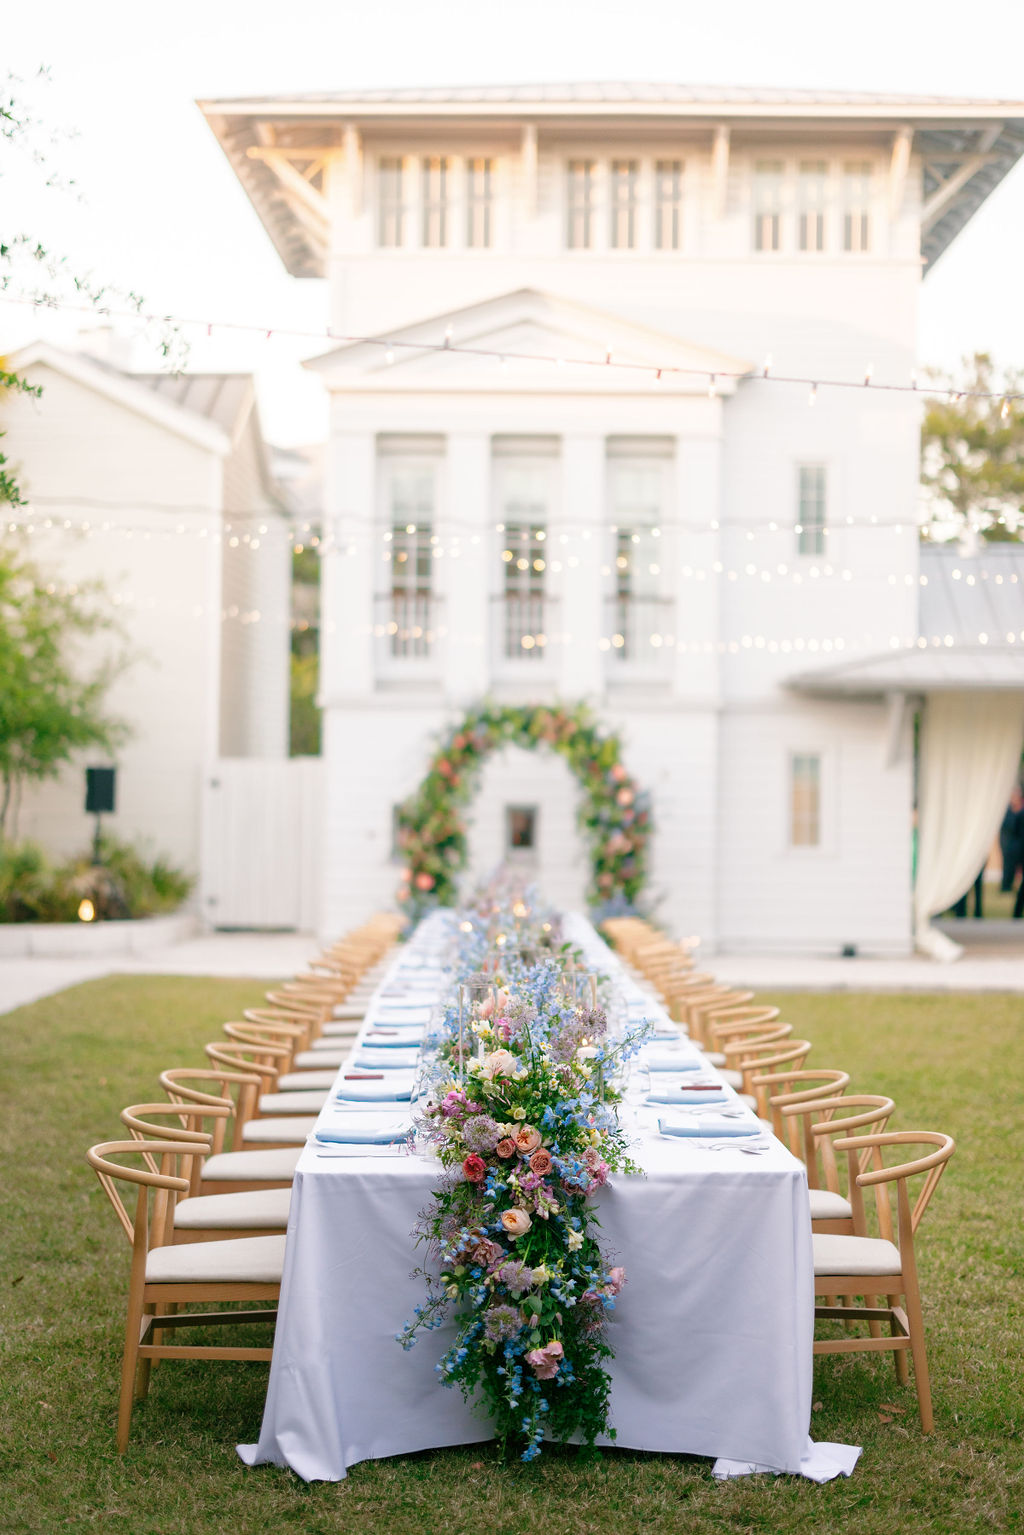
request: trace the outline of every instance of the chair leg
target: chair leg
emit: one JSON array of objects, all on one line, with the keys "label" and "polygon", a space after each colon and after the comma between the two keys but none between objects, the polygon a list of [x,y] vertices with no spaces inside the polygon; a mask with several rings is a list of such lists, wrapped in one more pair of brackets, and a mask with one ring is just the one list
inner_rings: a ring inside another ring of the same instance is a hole
[{"label": "chair leg", "polygon": [[[898,1384],[905,1385],[909,1383],[909,1366],[906,1349],[897,1349],[893,1351],[894,1366]],[[893,1336],[897,1336],[901,1330],[898,1325],[894,1314],[890,1320],[890,1331]],[[899,1305],[900,1297],[896,1295],[888,1295],[887,1301],[891,1311]]]},{"label": "chair leg", "polygon": [[141,1325],[144,1313],[141,1290],[137,1295],[129,1294],[125,1338],[125,1344],[121,1375],[117,1432],[117,1452],[124,1455],[129,1441],[134,1393]]},{"label": "chair leg", "polygon": [[930,1382],[926,1354],[924,1327],[919,1295],[916,1286],[908,1286],[905,1293],[906,1309],[914,1366],[915,1384],[923,1433],[933,1432],[934,1424],[930,1390]]},{"label": "chair leg", "polygon": [[[881,1338],[882,1334],[881,1321],[871,1321],[868,1322],[869,1333],[872,1338]],[[878,1299],[877,1295],[864,1293],[864,1304],[866,1308],[876,1308],[878,1304]]]},{"label": "chair leg", "polygon": [[[145,1400],[148,1394],[152,1367],[155,1362],[152,1358],[145,1356],[139,1359],[134,1392],[134,1402]],[[152,1304],[144,1307],[144,1315],[153,1315],[156,1309]],[[150,1336],[154,1342],[155,1337]]]}]

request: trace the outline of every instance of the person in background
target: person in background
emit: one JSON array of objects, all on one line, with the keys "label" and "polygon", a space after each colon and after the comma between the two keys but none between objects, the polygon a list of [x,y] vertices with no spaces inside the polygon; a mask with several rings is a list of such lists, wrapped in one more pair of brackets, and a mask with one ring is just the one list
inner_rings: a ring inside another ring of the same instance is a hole
[{"label": "person in background", "polygon": [[[980,920],[983,916],[983,885],[985,869],[984,865],[973,884],[974,902],[974,918]],[[953,915],[957,918],[966,919],[968,915],[967,907],[969,890],[958,900],[952,908]]]},{"label": "person in background", "polygon": [[1019,785],[1014,788],[1000,829],[999,840],[1003,863],[1001,888],[1004,893],[1013,890],[1017,874],[1024,862],[1024,795]]}]

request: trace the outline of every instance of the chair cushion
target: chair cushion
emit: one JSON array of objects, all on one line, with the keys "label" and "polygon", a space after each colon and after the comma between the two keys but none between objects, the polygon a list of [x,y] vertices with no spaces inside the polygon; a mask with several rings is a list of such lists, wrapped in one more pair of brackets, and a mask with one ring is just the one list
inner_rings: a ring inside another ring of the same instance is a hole
[{"label": "chair cushion", "polygon": [[267,1119],[251,1120],[244,1125],[242,1131],[242,1143],[269,1144],[292,1144],[305,1141],[317,1123],[315,1117],[272,1117]]},{"label": "chair cushion", "polygon": [[895,1245],[887,1240],[845,1235],[813,1234],[814,1275],[827,1275],[889,1276],[901,1273],[901,1262],[899,1252]]},{"label": "chair cushion", "polygon": [[[752,1110],[756,1110],[758,1106],[756,1096],[744,1093],[738,1093],[739,1101],[745,1106]],[[769,1128],[773,1128],[769,1122],[766,1122]]]},{"label": "chair cushion", "polygon": [[332,1011],[332,1017],[337,1021],[352,1020],[361,1020],[365,1012],[365,1005],[347,1002],[336,1005]]},{"label": "chair cushion", "polygon": [[200,1181],[217,1182],[281,1182],[292,1179],[301,1153],[299,1146],[285,1148],[219,1153],[207,1158],[203,1164]]},{"label": "chair cushion", "polygon": [[261,1115],[277,1115],[303,1113],[318,1113],[327,1101],[330,1088],[311,1091],[297,1091],[269,1093],[261,1095],[259,1102],[259,1111]]},{"label": "chair cushion", "polygon": [[810,1208],[812,1220],[817,1219],[839,1220],[852,1218],[852,1209],[850,1203],[840,1194],[831,1191],[811,1188],[809,1192]]},{"label": "chair cushion", "polygon": [[146,1257],[146,1283],[280,1283],[285,1251],[285,1235],[264,1236],[164,1246],[152,1249]]},{"label": "chair cushion", "polygon": [[702,1058],[705,1063],[716,1068],[724,1067],[726,1063],[726,1057],[723,1052],[712,1051],[702,1052]]},{"label": "chair cushion", "polygon": [[718,1073],[723,1082],[729,1086],[737,1090],[743,1087],[743,1076],[741,1072],[735,1070],[718,1068]]},{"label": "chair cushion", "polygon": [[[329,1023],[324,1025],[322,1039],[326,1041],[325,1048],[335,1047],[338,1039],[354,1039],[358,1033],[363,1019],[363,1011],[361,1011],[358,1020],[351,1023]],[[320,1040],[314,1042],[313,1048],[318,1048]]]},{"label": "chair cushion", "polygon": [[291,1198],[291,1188],[276,1190],[252,1191],[185,1198],[175,1206],[175,1227],[182,1230],[238,1229],[251,1228],[286,1228]]},{"label": "chair cushion", "polygon": [[[334,1083],[337,1070],[297,1070],[279,1077],[275,1085],[279,1093],[295,1091],[330,1090]],[[318,1060],[317,1065],[322,1066],[324,1062]]]},{"label": "chair cushion", "polygon": [[350,1052],[348,1045],[340,1045],[333,1041],[328,1041],[323,1045],[296,1054],[293,1060],[293,1066],[299,1071],[332,1067],[337,1068],[346,1060]]}]

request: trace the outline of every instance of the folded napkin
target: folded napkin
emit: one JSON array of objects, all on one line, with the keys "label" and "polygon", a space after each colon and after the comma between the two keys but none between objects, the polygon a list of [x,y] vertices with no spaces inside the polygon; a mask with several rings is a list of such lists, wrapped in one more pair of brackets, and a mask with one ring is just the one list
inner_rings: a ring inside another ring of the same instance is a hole
[{"label": "folded napkin", "polygon": [[422,1009],[432,1006],[436,999],[433,993],[416,992],[398,993],[390,990],[381,993],[380,1000],[381,1009],[406,1011],[412,1009]]},{"label": "folded napkin", "polygon": [[409,1133],[408,1128],[401,1125],[393,1125],[385,1128],[331,1127],[318,1128],[314,1133],[316,1140],[325,1143],[360,1144],[375,1145],[389,1144],[405,1140]]},{"label": "folded napkin", "polygon": [[657,1093],[649,1094],[646,1101],[650,1104],[709,1104],[724,1103],[728,1101],[728,1094],[723,1091],[664,1087]]},{"label": "folded napkin", "polygon": [[416,1031],[402,1030],[400,1034],[397,1030],[388,1032],[389,1037],[385,1037],[384,1031],[379,1032],[375,1031],[364,1036],[364,1046],[374,1051],[397,1050],[408,1052],[422,1043],[423,1030],[417,1027]]},{"label": "folded napkin", "polygon": [[663,1135],[685,1138],[714,1138],[759,1136],[762,1132],[762,1127],[756,1123],[709,1118],[689,1123],[677,1123],[662,1119],[658,1121],[659,1129]]},{"label": "folded napkin", "polygon": [[431,1014],[429,1010],[421,1009],[404,1013],[390,1011],[386,1008],[380,1008],[375,1010],[372,1016],[372,1022],[388,1028],[422,1030],[430,1021]]},{"label": "folded napkin", "polygon": [[363,1080],[344,1081],[334,1095],[339,1101],[370,1102],[411,1102],[413,1093],[412,1084],[402,1086],[397,1082],[379,1084],[372,1080]]},{"label": "folded napkin", "polygon": [[702,1068],[705,1063],[701,1061],[699,1057],[688,1057],[682,1053],[677,1054],[667,1053],[661,1054],[654,1052],[641,1057],[640,1064],[652,1072],[685,1072],[696,1071]]},{"label": "folded napkin", "polygon": [[378,1058],[375,1053],[367,1051],[357,1056],[352,1064],[356,1070],[381,1071],[392,1071],[407,1070],[415,1067],[418,1057],[418,1051],[407,1052],[400,1058]]}]

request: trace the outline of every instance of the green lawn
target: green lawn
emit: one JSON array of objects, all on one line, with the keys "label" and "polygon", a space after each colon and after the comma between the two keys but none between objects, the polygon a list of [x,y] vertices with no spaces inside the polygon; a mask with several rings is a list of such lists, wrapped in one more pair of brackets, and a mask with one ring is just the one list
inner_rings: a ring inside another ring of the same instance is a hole
[{"label": "green lawn", "polygon": [[437,1452],[356,1466],[346,1483],[308,1486],[278,1468],[244,1469],[233,1444],[257,1436],[267,1368],[256,1364],[165,1363],[155,1372],[148,1402],[136,1410],[130,1451],[122,1461],[113,1450],[114,1421],[128,1250],[82,1152],[87,1144],[118,1135],[117,1112],[126,1103],[159,1096],[155,1075],[167,1065],[199,1062],[202,1045],[265,990],[259,982],[130,977],[91,982],[0,1018],[0,1130],[7,1155],[2,1189],[3,1329],[0,1374],[0,1526],[5,1532],[97,1531],[102,1535],[248,1535],[345,1530],[350,1535],[485,1531],[487,1535],[652,1535],[795,1531],[816,1535],[891,1535],[1024,1529],[1024,1451],[1021,1437],[1024,1249],[1018,1119],[1024,1085],[1024,1000],[1015,997],[793,996],[780,999],[796,1031],[813,1039],[815,1064],[846,1067],[861,1090],[885,1090],[898,1101],[897,1128],[941,1128],[956,1135],[960,1148],[925,1220],[920,1245],[937,1423],[930,1439],[919,1434],[913,1388],[897,1388],[890,1362],[865,1355],[816,1362],[814,1436],[864,1445],[855,1476],[820,1488],[788,1477],[715,1485],[707,1461],[615,1451],[588,1465],[556,1449],[530,1467],[500,1465],[488,1447]]}]

